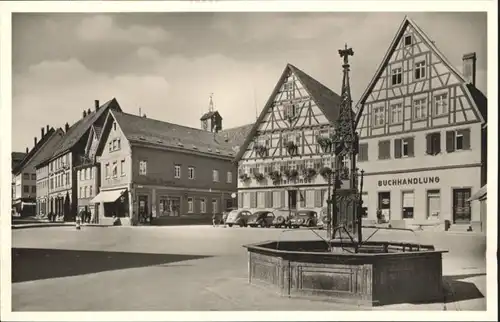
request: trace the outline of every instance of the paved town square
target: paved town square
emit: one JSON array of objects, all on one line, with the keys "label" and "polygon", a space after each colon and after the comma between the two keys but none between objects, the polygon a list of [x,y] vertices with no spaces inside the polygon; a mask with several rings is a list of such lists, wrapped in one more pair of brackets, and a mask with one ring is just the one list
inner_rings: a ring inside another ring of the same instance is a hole
[{"label": "paved town square", "polygon": [[[71,226],[60,227],[13,229],[12,260],[12,311],[113,311],[131,310],[135,311],[232,310],[358,310],[362,308],[323,302],[284,298],[263,287],[248,284],[247,252],[241,245],[265,240],[320,239],[309,230],[284,231],[280,229],[197,226],[145,227],[85,227],[78,232]],[[380,231],[371,238],[375,240],[396,240],[415,241],[450,250],[443,258],[443,269],[446,298],[442,302],[419,304],[399,304],[380,308],[399,310],[486,310],[486,266],[485,259],[486,237],[480,235],[459,233],[425,232],[413,234],[409,232]],[[371,235],[372,229],[366,229],[365,236]],[[319,231],[324,238],[325,231]]]}]

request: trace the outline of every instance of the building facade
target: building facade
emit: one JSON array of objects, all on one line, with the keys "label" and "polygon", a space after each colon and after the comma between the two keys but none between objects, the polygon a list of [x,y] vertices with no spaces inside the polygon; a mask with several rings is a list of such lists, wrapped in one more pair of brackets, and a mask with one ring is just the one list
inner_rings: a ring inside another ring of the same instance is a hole
[{"label": "building facade", "polygon": [[27,149],[27,154],[23,159],[13,170],[14,182],[13,197],[13,206],[17,212],[25,216],[33,216],[38,214],[38,194],[37,173],[36,164],[48,156],[58,143],[63,134],[61,129],[56,130],[48,127],[42,128],[39,142],[36,136],[34,139],[34,147],[30,150]]},{"label": "building facade", "polygon": [[261,209],[312,209],[319,211],[326,207],[329,174],[332,167],[331,140],[330,136],[333,129],[333,122],[339,117],[340,96],[335,93],[293,65],[288,64],[263,110],[236,157],[238,164],[238,207],[253,211]]},{"label": "building facade", "polygon": [[91,128],[85,148],[85,152],[82,158],[82,162],[74,169],[77,174],[77,197],[78,213],[84,210],[85,211],[90,212],[92,223],[98,223],[98,208],[93,204],[91,204],[91,200],[97,195],[100,184],[100,168],[96,158],[96,153],[100,138],[102,127],[97,124],[93,124]]},{"label": "building facade", "polygon": [[48,201],[48,211],[54,213],[58,217],[69,221],[74,220],[77,213],[78,206],[77,202],[79,186],[78,188],[77,172],[73,169],[85,162],[85,149],[92,125],[96,124],[98,125],[103,123],[109,110],[122,110],[115,98],[102,105],[96,99],[94,109],[83,111],[81,119],[71,126],[66,122],[64,137],[51,156],[39,163],[38,167],[48,166],[48,180],[49,184]]},{"label": "building facade", "polygon": [[463,60],[464,68],[463,74],[456,70],[421,29],[410,18],[405,18],[396,34],[380,66],[360,100],[358,107],[357,128],[360,137],[358,166],[365,171],[363,204],[367,209],[367,220],[377,220],[377,209],[381,210],[383,219],[388,222],[398,222],[404,225],[421,224],[440,226],[447,220],[453,225],[462,225],[466,228],[479,226],[480,214],[478,206],[467,201],[473,191],[478,190],[486,181],[486,132],[481,128],[486,120],[486,98],[475,86],[475,54],[465,55]]},{"label": "building facade", "polygon": [[99,193],[90,203],[99,205],[99,223],[109,224],[118,216],[123,225],[135,225],[145,216],[152,216],[155,223],[162,224],[172,217],[211,218],[212,213],[219,214],[227,208],[232,207],[233,200],[231,194],[236,191],[236,168],[232,162],[235,154],[233,146],[239,146],[241,142],[232,141],[233,136],[221,132],[217,133],[182,126],[120,112],[111,111],[106,120],[97,152],[100,168],[100,179],[101,185]]}]

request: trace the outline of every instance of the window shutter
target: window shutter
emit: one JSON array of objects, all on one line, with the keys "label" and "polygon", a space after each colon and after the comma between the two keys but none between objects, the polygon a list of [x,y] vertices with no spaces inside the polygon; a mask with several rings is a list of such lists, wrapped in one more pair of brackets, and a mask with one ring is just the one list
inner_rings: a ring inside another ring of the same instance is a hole
[{"label": "window shutter", "polygon": [[383,154],[383,141],[379,141],[378,144],[378,158],[379,160],[383,160],[384,159]]},{"label": "window shutter", "polygon": [[466,150],[470,149],[470,129],[464,129],[460,131],[463,136],[463,149]]},{"label": "window shutter", "polygon": [[414,157],[414,138],[412,137],[408,138],[407,137],[408,147],[408,156],[410,157]]},{"label": "window shutter", "polygon": [[257,206],[257,194],[254,190],[253,192],[250,192],[250,199],[251,199],[250,201],[251,205],[250,203],[250,208],[256,208]]},{"label": "window shutter", "polygon": [[307,194],[305,190],[299,190],[300,200],[300,205],[301,207],[305,207],[306,205],[306,196]]},{"label": "window shutter", "polygon": [[315,190],[314,194],[315,198],[315,199],[314,203],[315,207],[321,207],[321,198],[322,200],[321,196],[322,192],[321,190]]},{"label": "window shutter", "polygon": [[271,208],[272,206],[272,192],[270,191],[266,191],[265,196],[265,207],[267,208]]},{"label": "window shutter", "polygon": [[402,140],[400,139],[395,139],[394,150],[395,159],[396,158],[401,158],[402,154],[401,148],[402,142]]},{"label": "window shutter", "polygon": [[434,143],[433,142],[434,153],[437,154],[441,152],[441,145],[440,147],[441,139],[441,133],[436,133],[432,135],[434,136],[433,137]]},{"label": "window shutter", "polygon": [[454,152],[455,150],[455,132],[453,131],[447,131],[446,134],[446,151],[449,152]]},{"label": "window shutter", "polygon": [[431,155],[433,155],[435,151],[433,148],[433,134],[427,134],[426,137],[426,154]]}]

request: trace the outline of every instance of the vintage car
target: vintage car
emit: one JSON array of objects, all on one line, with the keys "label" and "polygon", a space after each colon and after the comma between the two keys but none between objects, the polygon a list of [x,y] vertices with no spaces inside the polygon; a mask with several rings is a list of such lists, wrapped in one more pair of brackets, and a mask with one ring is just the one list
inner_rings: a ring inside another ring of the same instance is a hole
[{"label": "vintage car", "polygon": [[294,209],[291,211],[287,209],[281,209],[273,211],[274,217],[272,224],[273,227],[278,228],[284,228],[289,227],[289,220],[295,213]]},{"label": "vintage car", "polygon": [[302,226],[303,227],[316,227],[317,225],[318,220],[318,216],[316,211],[308,210],[298,210],[295,215],[290,218],[289,227],[297,228]]},{"label": "vintage car", "polygon": [[227,216],[225,223],[226,224],[230,227],[234,225],[238,225],[241,227],[246,227],[248,218],[252,215],[248,210],[240,209],[236,210],[232,210]]},{"label": "vintage car", "polygon": [[229,208],[224,211],[223,210],[221,221],[222,224],[225,224],[228,216],[231,211],[236,210],[238,209],[235,208]]},{"label": "vintage car", "polygon": [[274,216],[273,212],[266,210],[261,210],[263,211],[258,211],[253,213],[248,219],[246,224],[250,227],[271,227],[275,216]]}]

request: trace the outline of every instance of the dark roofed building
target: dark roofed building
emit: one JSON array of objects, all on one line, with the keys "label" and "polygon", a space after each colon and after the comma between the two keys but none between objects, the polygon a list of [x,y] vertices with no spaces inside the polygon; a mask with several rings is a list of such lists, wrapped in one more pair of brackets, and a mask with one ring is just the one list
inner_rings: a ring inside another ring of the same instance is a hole
[{"label": "dark roofed building", "polygon": [[159,224],[180,220],[187,223],[194,222],[210,222],[213,213],[220,215],[222,211],[233,206],[233,199],[231,194],[236,192],[236,167],[232,161],[236,155],[235,147],[242,145],[243,133],[248,130],[248,126],[222,131],[217,133],[115,111],[111,111],[102,127],[101,138],[97,151],[100,167],[100,191],[89,203],[95,206],[99,215],[99,224],[111,223],[114,216],[119,217],[122,224],[129,224],[133,225],[148,222],[150,214],[154,223]]},{"label": "dark roofed building", "polygon": [[27,152],[19,162],[21,154],[13,154],[13,164],[16,156],[18,159],[12,170],[13,179],[12,190],[12,204],[16,212],[24,216],[36,215],[36,199],[38,194],[37,177],[37,171],[35,165],[44,159],[54,151],[54,147],[58,144],[62,135],[62,130],[47,127],[47,133],[43,127],[40,139],[34,137],[34,145],[31,150],[27,149]]},{"label": "dark roofed building", "polygon": [[54,149],[53,153],[37,165],[37,169],[47,167],[48,175],[48,206],[46,210],[65,220],[74,220],[77,210],[78,187],[76,183],[76,179],[77,172],[72,170],[85,162],[86,145],[93,126],[102,126],[107,115],[110,110],[122,111],[116,99],[114,98],[104,104],[100,105],[98,100],[95,101],[94,107],[91,111],[83,110],[81,118],[71,126],[67,124],[65,128],[65,133],[59,145]]}]

